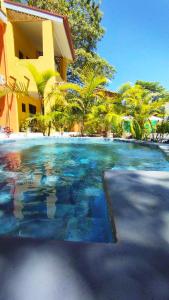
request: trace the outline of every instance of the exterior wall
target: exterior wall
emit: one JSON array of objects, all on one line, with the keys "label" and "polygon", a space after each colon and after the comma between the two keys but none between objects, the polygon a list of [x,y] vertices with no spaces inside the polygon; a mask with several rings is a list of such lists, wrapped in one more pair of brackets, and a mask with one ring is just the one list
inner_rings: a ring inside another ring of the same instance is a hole
[{"label": "exterior wall", "polygon": [[5,30],[5,26],[0,20],[0,74],[6,75],[5,74],[5,68],[4,53],[4,40],[3,38]]},{"label": "exterior wall", "polygon": [[[41,103],[39,99],[36,99],[28,97],[19,97],[17,98],[18,106],[18,115],[19,129],[20,131],[20,128],[24,120],[30,116],[29,109],[29,104],[36,106],[36,112],[39,113],[40,113],[41,109]],[[22,104],[25,104],[26,110],[25,112],[22,112]]]},{"label": "exterior wall", "polygon": [[[8,95],[10,120],[9,119],[7,123],[6,117],[7,113],[5,109],[3,113],[4,118],[1,119],[1,125],[6,126],[8,125],[14,132],[18,132],[20,130],[20,126],[24,119],[29,116],[29,104],[36,106],[37,113],[41,113],[40,99],[39,101],[35,82],[26,67],[26,63],[30,63],[36,66],[39,71],[43,71],[50,68],[54,70],[54,54],[52,26],[51,21],[42,21],[43,35],[43,56],[41,56],[37,59],[20,59],[15,56],[16,51],[23,50],[24,55],[31,56],[36,55],[36,51],[35,47],[24,38],[17,26],[12,24],[8,21],[5,35],[5,39],[7,42],[5,49],[6,49],[7,62],[8,76],[9,81],[12,83],[13,78],[18,82],[24,82],[24,80],[27,85],[27,81],[24,76],[29,77],[29,92],[32,98],[24,97],[17,97],[13,95]],[[26,104],[26,113],[22,111],[22,103]]]},{"label": "exterior wall", "polygon": [[[14,95],[9,95],[0,100],[0,126],[9,126],[14,132],[18,132],[20,130],[20,126],[24,119],[29,116],[29,104],[35,105],[37,114],[41,112],[41,107],[37,92],[36,85],[30,73],[26,67],[26,63],[34,64],[39,71],[44,71],[48,69],[52,69],[55,70],[54,51],[54,44],[52,22],[49,20],[42,21],[43,52],[43,56],[36,58],[37,53],[35,48],[33,44],[26,38],[24,36],[17,24],[13,24],[8,21],[4,35],[4,44],[0,33],[0,51],[5,54],[5,59],[4,63],[1,63],[1,68],[6,69],[6,78],[8,78],[8,82],[14,83],[17,82],[25,82],[25,84],[28,84],[27,77],[29,80],[29,93],[32,97],[17,97]],[[61,66],[61,75],[64,80],[66,80],[67,64],[67,60],[63,58]],[[33,59],[19,59],[16,55],[18,56],[19,49],[25,56],[32,57],[36,57]],[[22,103],[26,104],[26,113],[22,111]],[[45,108],[45,112],[48,110]]]},{"label": "exterior wall", "polygon": [[[0,74],[3,75],[6,80],[7,74],[6,58],[4,41],[6,27],[4,23],[2,22],[0,22]],[[0,99],[0,126],[8,126],[10,125],[9,110],[9,96],[8,98],[7,96]]]}]

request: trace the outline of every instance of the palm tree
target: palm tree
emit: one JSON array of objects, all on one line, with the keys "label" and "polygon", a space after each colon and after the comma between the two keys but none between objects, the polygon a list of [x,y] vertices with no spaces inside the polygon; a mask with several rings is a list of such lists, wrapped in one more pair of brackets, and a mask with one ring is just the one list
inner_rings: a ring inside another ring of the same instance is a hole
[{"label": "palm tree", "polygon": [[85,123],[87,118],[88,113],[91,111],[92,107],[98,100],[98,89],[102,87],[107,83],[107,81],[106,77],[99,75],[97,75],[97,71],[91,70],[91,68],[87,66],[83,69],[81,75],[81,79],[80,77],[82,84],[80,85],[74,84],[70,89],[67,95],[69,102],[73,104],[76,111],[76,115],[77,119],[80,123],[81,130],[81,134],[83,137],[85,127]]},{"label": "palm tree", "polygon": [[75,122],[80,124],[81,131],[81,135],[85,134],[84,133],[84,128],[87,115],[90,111],[93,105],[97,102],[98,94],[98,88],[102,87],[107,81],[105,77],[97,74],[93,69],[92,71],[90,67],[86,66],[81,73],[81,84],[67,83],[64,82],[55,84],[46,98],[45,101],[48,101],[51,105],[51,110],[59,111],[61,109],[62,112],[66,110],[69,121],[71,118],[72,122],[76,123]]},{"label": "palm tree", "polygon": [[0,85],[0,98],[1,98],[9,94],[15,94],[17,96],[21,95],[24,96],[28,96],[28,88],[26,84],[20,81],[16,81],[14,84],[8,83],[3,84],[5,85]]},{"label": "palm tree", "polygon": [[[119,131],[120,131],[122,135],[122,126],[123,118],[122,107],[121,102],[119,97],[109,97],[105,96],[107,97],[102,97],[98,99],[98,102],[94,105],[92,107],[90,112],[87,116],[86,126],[89,130],[94,131],[98,133],[102,132],[103,134],[107,136],[109,132],[110,134],[112,131],[115,135],[119,135]],[[101,95],[102,91],[98,93]]]},{"label": "palm tree", "polygon": [[59,73],[50,69],[46,70],[42,72],[41,72],[32,64],[28,64],[26,65],[33,78],[37,88],[39,98],[41,102],[41,113],[44,114],[44,106],[45,90],[47,85],[49,81],[52,77],[56,77],[59,76]]},{"label": "palm tree", "polygon": [[145,125],[148,123],[151,125],[150,117],[154,115],[158,115],[159,114],[164,110],[164,106],[167,101],[167,99],[158,99],[158,101],[153,101],[152,94],[150,93],[142,87],[138,85],[135,85],[123,92],[122,97],[123,101],[125,101],[125,107],[126,115],[131,116],[132,116],[133,119],[131,125],[131,129],[133,134],[136,139],[140,139],[145,138],[147,134]]}]

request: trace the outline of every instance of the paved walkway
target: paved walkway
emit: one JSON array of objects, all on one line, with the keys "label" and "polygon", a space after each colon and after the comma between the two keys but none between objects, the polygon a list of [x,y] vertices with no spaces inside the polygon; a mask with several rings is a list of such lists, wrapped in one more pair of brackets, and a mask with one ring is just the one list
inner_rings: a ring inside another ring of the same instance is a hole
[{"label": "paved walkway", "polygon": [[[114,214],[118,241],[117,246],[116,253],[118,257],[117,264],[117,272],[120,281],[120,272],[125,279],[126,278],[125,282],[122,286],[123,292],[123,297],[118,299],[138,299],[169,300],[169,172],[125,171],[107,171],[105,174],[105,181],[108,198]],[[132,294],[135,290],[135,297],[128,297],[128,292]]]},{"label": "paved walkway", "polygon": [[109,197],[109,204],[112,208],[114,213],[118,240],[117,244],[86,244],[48,241],[43,241],[11,239],[0,239],[0,300],[103,300],[169,300],[169,173],[159,172],[145,172],[137,171],[135,172],[109,171],[105,173],[105,184],[107,193]]}]

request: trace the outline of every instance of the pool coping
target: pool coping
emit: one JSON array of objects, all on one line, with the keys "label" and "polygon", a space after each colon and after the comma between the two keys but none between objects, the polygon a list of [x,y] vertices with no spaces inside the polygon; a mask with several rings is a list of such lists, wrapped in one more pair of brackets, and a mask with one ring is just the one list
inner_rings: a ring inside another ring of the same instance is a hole
[{"label": "pool coping", "polygon": [[148,146],[154,148],[158,148],[160,150],[169,158],[169,144],[161,143],[156,142],[144,141],[133,139],[116,138],[115,138],[112,140],[116,142],[129,143],[134,144],[142,146]]},{"label": "pool coping", "polygon": [[[116,217],[115,215],[111,197],[108,185],[105,180],[105,176],[106,172],[110,172],[114,170],[105,170],[103,173],[103,187],[105,195],[107,202],[106,200],[108,207],[108,212],[112,228],[113,232],[113,236],[115,240],[115,243],[119,242],[118,241],[118,237],[117,239],[118,233],[117,235],[118,231],[116,223]],[[158,143],[131,139],[118,138],[114,138],[113,141],[115,142],[128,143],[137,145],[142,146],[146,146],[158,149],[164,154],[166,158],[169,158],[169,144]]]},{"label": "pool coping", "polygon": [[111,199],[108,187],[104,177],[105,177],[105,172],[107,171],[104,171],[102,175],[102,179],[103,189],[105,195],[105,199],[107,208],[108,219],[110,223],[112,234],[113,239],[112,244],[114,244],[118,242],[117,235],[117,228],[115,220],[115,215],[112,202]]}]

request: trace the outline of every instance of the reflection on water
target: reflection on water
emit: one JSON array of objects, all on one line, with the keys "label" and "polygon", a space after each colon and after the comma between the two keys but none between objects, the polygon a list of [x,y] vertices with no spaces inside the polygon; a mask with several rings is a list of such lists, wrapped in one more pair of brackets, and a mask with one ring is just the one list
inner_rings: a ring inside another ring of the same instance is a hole
[{"label": "reflection on water", "polygon": [[169,170],[169,164],[160,151],[154,150],[144,147],[109,142],[100,144],[88,143],[80,143],[76,144],[68,143],[57,143],[53,140],[45,140],[40,142],[29,141],[29,145],[22,141],[15,143],[2,146],[0,152],[0,234],[26,237],[55,239],[62,240],[84,241],[107,242],[112,242],[112,233],[108,215],[107,208],[102,185],[102,172],[108,168],[122,169]]}]

